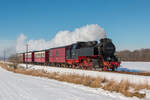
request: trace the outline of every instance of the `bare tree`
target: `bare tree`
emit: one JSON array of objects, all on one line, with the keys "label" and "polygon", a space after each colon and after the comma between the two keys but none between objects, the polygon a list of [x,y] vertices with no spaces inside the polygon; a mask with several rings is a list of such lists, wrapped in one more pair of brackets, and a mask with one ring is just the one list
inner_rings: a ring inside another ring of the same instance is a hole
[{"label": "bare tree", "polygon": [[121,57],[123,61],[150,61],[150,49],[141,49],[139,50],[133,50],[135,51],[126,50],[120,51],[115,54],[120,57]]}]

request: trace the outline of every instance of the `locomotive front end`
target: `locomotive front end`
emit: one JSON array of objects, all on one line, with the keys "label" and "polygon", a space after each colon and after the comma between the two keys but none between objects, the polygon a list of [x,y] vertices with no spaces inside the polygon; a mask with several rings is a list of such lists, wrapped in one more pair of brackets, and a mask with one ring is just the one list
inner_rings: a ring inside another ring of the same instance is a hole
[{"label": "locomotive front end", "polygon": [[98,51],[100,56],[101,54],[101,57],[102,61],[101,61],[103,68],[103,70],[109,70],[110,69],[114,71],[114,70],[120,66],[120,61],[119,63],[117,56],[116,58],[115,53],[116,49],[114,44],[113,44],[111,39],[105,38],[103,39],[101,39],[99,44],[98,45]]}]

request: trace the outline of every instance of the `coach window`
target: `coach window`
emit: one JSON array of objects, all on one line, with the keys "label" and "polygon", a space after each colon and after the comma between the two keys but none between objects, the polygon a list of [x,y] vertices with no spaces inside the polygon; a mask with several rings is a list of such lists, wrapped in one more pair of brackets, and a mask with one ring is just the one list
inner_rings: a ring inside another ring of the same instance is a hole
[{"label": "coach window", "polygon": [[38,53],[38,58],[40,58],[40,53]]},{"label": "coach window", "polygon": [[56,58],[58,55],[58,51],[56,49]]},{"label": "coach window", "polygon": [[38,53],[36,53],[36,57],[38,58]]},{"label": "coach window", "polygon": [[43,51],[42,56],[43,57],[45,57],[45,53]]},{"label": "coach window", "polygon": [[43,57],[43,53],[39,53],[42,55],[39,57]]},{"label": "coach window", "polygon": [[42,53],[40,51],[40,59],[42,57]]},{"label": "coach window", "polygon": [[49,52],[49,56],[52,56],[52,54],[50,50]]},{"label": "coach window", "polygon": [[40,51],[40,59],[42,57],[42,53]]},{"label": "coach window", "polygon": [[29,58],[31,58],[31,54],[29,52],[28,57]]},{"label": "coach window", "polygon": [[44,57],[44,53],[42,53],[42,57]]}]

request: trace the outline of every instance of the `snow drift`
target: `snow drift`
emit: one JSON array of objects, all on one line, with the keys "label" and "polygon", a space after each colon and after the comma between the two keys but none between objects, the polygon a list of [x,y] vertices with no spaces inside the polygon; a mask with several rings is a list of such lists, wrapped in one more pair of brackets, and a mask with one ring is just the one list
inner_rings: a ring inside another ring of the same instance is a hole
[{"label": "snow drift", "polygon": [[29,47],[29,51],[38,50],[46,49],[54,47],[68,45],[74,43],[76,43],[78,41],[87,41],[98,40],[102,38],[105,38],[106,36],[106,34],[103,28],[102,29],[99,25],[95,24],[90,24],[92,25],[88,25],[78,28],[77,28],[73,31],[71,32],[67,30],[61,31],[58,32],[52,40],[46,41],[44,39],[36,40],[32,40],[26,41],[27,38],[26,37],[24,34],[20,34],[20,35],[17,40],[16,49],[17,52],[23,52],[27,49],[25,49],[25,46],[28,42]]}]

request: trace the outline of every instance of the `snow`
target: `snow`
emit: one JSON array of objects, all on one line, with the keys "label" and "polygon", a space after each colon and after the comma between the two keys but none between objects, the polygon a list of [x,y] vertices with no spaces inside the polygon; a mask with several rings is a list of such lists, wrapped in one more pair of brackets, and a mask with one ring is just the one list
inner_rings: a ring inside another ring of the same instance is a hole
[{"label": "snow", "polygon": [[98,89],[86,87],[81,85],[77,85],[58,81],[45,78],[36,77],[23,75],[22,74],[18,74],[4,70],[5,69],[0,68],[0,100],[101,100],[99,99],[106,100],[139,100],[139,99],[135,97],[131,98],[125,97],[118,93],[111,93],[107,91],[101,90],[103,89]]},{"label": "snow", "polygon": [[[88,70],[72,69],[66,68],[52,67],[48,66],[32,65],[28,65],[28,69],[37,70],[41,69],[42,70],[43,70],[47,72],[57,72],[63,74],[76,74],[89,76],[94,77],[99,77],[104,78],[110,80],[118,81],[119,82],[123,80],[127,80],[131,83],[138,84],[144,84],[146,83],[150,85],[150,77],[148,76],[131,75],[127,74],[116,73],[106,72],[90,71]],[[19,66],[26,67],[26,65],[24,64],[19,64],[21,65]]]},{"label": "snow", "polygon": [[150,62],[122,62],[121,65],[120,70],[130,71],[134,72],[132,71],[136,72],[143,71],[150,72]]},{"label": "snow", "polygon": [[[0,82],[0,90],[1,88],[0,95],[0,100],[47,100],[51,98],[54,100],[89,100],[93,99],[114,100],[138,100],[136,97],[130,98],[124,96],[119,93],[114,92],[112,93],[109,92],[99,88],[97,89],[87,87],[80,85],[76,85],[68,83],[42,78],[37,77],[27,76],[16,74],[9,72],[0,69],[0,76],[1,80],[6,80],[9,82],[4,81]],[[94,77],[98,77],[105,78],[110,80],[114,80],[119,82],[122,80],[127,80],[131,83],[139,84],[143,84],[148,83],[150,86],[150,78],[149,76],[145,76],[133,75],[116,73],[104,72],[93,71],[76,69],[62,68],[49,66],[31,65],[29,64],[27,68],[25,64],[20,64],[19,66],[27,69],[38,70],[43,70],[47,72],[57,72],[63,74],[74,74],[85,75]],[[149,64],[150,66],[150,62],[122,62],[120,70],[124,70],[125,69],[129,71],[150,71]],[[146,93],[146,100],[150,100],[150,91],[144,89],[139,91],[141,91],[141,93]],[[10,92],[11,91],[12,93],[9,94],[12,94],[8,96],[9,99],[5,99],[6,96],[7,98],[7,92],[9,91]],[[10,90],[16,88],[18,90]],[[18,94],[19,95],[18,99],[17,98]],[[5,90],[2,88],[6,88]],[[4,74],[7,73],[7,75]],[[142,66],[144,67],[139,67]],[[6,73],[1,73],[4,72]]]}]

